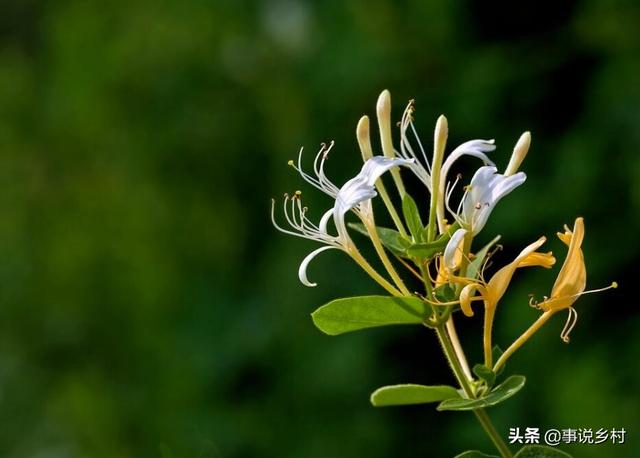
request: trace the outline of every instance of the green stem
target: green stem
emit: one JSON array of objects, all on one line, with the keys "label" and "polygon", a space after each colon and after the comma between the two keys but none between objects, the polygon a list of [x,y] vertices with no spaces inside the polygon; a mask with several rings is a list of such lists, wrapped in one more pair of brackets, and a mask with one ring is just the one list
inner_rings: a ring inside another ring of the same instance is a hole
[{"label": "green stem", "polygon": [[477,409],[473,411],[487,434],[490,437],[500,454],[504,458],[512,458],[513,455],[505,442],[504,442],[491,421],[487,413],[484,409]]},{"label": "green stem", "polygon": [[509,357],[518,349],[536,332],[540,329],[549,318],[553,315],[553,311],[547,311],[540,316],[519,338],[515,340],[507,350],[500,357],[493,368],[493,372],[497,372],[504,365]]},{"label": "green stem", "polygon": [[[444,325],[441,325],[436,328],[438,338],[441,344],[447,360],[458,382],[468,398],[473,399],[476,397],[471,386],[465,376],[459,360],[446,332]],[[487,413],[483,408],[472,410],[481,425],[503,458],[512,458],[513,456],[507,445],[503,440],[493,425]]]}]

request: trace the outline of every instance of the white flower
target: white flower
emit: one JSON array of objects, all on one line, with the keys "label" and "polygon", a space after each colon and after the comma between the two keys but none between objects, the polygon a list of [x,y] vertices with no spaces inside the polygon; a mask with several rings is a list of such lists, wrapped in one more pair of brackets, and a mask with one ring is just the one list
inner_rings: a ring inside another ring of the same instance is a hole
[{"label": "white flower", "polygon": [[497,169],[492,166],[483,166],[477,170],[465,192],[457,212],[453,212],[454,216],[461,226],[469,231],[475,236],[480,232],[486,223],[493,209],[500,199],[512,191],[526,180],[526,176],[524,172],[520,172],[507,176],[497,173]]},{"label": "white flower", "polygon": [[[371,199],[377,195],[375,188],[375,182],[382,174],[396,166],[411,166],[412,160],[374,156],[366,161],[358,175],[348,181],[339,189],[325,176],[323,166],[326,155],[333,144],[328,148],[323,147],[318,154],[314,162],[314,177],[302,171],[300,158],[297,166],[293,165],[306,181],[335,198],[334,206],[325,212],[317,225],[310,221],[306,215],[307,208],[301,205],[300,191],[291,196],[285,194],[284,205],[285,218],[293,230],[285,229],[276,223],[274,214],[275,202],[273,202],[271,215],[273,223],[278,230],[285,233],[319,242],[325,245],[313,251],[305,257],[301,264],[298,272],[300,281],[307,286],[317,286],[309,281],[306,272],[308,265],[319,253],[333,248],[342,250],[353,256],[358,253],[348,233],[345,221],[345,215],[352,209],[365,224],[371,221],[373,214],[372,210]],[[338,235],[333,235],[328,232],[328,223],[332,218]]]},{"label": "white flower", "polygon": [[[404,113],[400,125],[401,135],[400,152],[396,151],[397,155],[405,159],[414,159],[414,163],[409,167],[420,180],[433,193],[431,175],[432,165],[427,156],[413,124],[414,101],[410,101]],[[478,139],[466,142],[455,148],[442,164],[439,177],[437,217],[440,232],[444,232],[445,191],[447,184],[447,176],[453,164],[463,156],[467,155],[476,157],[482,160],[485,165],[495,165],[486,154],[496,149],[494,140],[486,140]],[[441,116],[436,127],[436,142],[445,142],[447,134],[447,119]],[[407,132],[410,129],[420,151],[424,165],[420,161],[409,140]]]}]

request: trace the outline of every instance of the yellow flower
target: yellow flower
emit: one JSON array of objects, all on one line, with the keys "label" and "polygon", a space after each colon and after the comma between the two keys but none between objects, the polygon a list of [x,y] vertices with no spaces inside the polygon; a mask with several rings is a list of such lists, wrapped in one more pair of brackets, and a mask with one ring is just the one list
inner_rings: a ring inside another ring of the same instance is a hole
[{"label": "yellow flower", "polygon": [[[521,267],[534,266],[538,266],[549,268],[556,262],[551,252],[546,253],[542,253],[535,251],[546,241],[546,237],[541,237],[535,242],[526,247],[513,261],[496,272],[492,277],[488,283],[479,282],[469,284],[462,289],[460,296],[460,303],[463,313],[468,316],[473,316],[473,311],[471,307],[471,301],[482,299],[486,308],[491,309],[495,308],[497,304],[504,294],[516,270]],[[481,296],[474,296],[477,290]]]},{"label": "yellow flower", "polygon": [[575,220],[573,232],[565,224],[565,232],[557,234],[561,241],[568,246],[568,252],[566,258],[554,284],[550,297],[537,305],[541,310],[554,312],[572,307],[571,306],[583,292],[586,286],[586,268],[581,245],[584,238],[584,221],[581,216]]},{"label": "yellow flower", "polygon": [[569,342],[569,335],[576,323],[578,315],[572,305],[581,295],[605,290],[611,288],[618,288],[615,281],[608,287],[585,292],[586,282],[586,268],[581,245],[584,238],[584,221],[582,217],[577,217],[572,231],[565,224],[565,232],[557,234],[560,240],[568,246],[567,256],[553,286],[550,296],[541,302],[531,304],[550,315],[568,308],[569,314],[565,326],[561,334],[563,342]]}]

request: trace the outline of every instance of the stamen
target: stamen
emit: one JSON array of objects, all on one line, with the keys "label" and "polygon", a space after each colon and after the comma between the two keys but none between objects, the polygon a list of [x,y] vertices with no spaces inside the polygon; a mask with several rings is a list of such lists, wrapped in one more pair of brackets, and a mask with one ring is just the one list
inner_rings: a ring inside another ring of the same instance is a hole
[{"label": "stamen", "polygon": [[577,322],[578,316],[577,311],[573,307],[569,307],[568,312],[569,312],[566,323],[560,335],[560,336],[564,343],[569,343],[570,341],[569,335],[575,326]]},{"label": "stamen", "polygon": [[[435,279],[433,276],[430,267],[430,263],[427,263],[424,267],[428,277],[432,284],[436,284],[437,276],[437,274]],[[439,272],[439,264],[438,266],[439,259],[437,256],[434,262],[436,266],[436,272]]]},{"label": "stamen", "polygon": [[412,122],[410,122],[410,126],[416,140],[425,162],[428,173],[430,174],[432,173],[431,166],[428,159],[422,143]]},{"label": "stamen", "polygon": [[605,291],[611,289],[615,289],[618,287],[618,283],[614,280],[609,286],[597,289],[585,291],[581,293],[575,295],[574,297],[576,297],[588,294]]},{"label": "stamen", "polygon": [[529,306],[533,308],[538,310],[540,309],[539,302],[540,301],[535,300],[535,295],[533,294],[529,294]]},{"label": "stamen", "polygon": [[445,205],[448,211],[453,214],[454,213],[451,209],[449,202],[455,188],[458,183],[462,178],[462,174],[458,173],[455,180],[452,185],[449,181],[446,185],[445,198]]}]

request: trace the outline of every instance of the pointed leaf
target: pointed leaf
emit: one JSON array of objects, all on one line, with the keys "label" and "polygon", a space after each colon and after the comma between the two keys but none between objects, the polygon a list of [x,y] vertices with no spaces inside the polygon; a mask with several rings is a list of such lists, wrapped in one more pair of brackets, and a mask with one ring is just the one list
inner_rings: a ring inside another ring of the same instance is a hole
[{"label": "pointed leaf", "polygon": [[485,381],[488,387],[492,387],[495,382],[496,378],[496,374],[494,373],[492,369],[488,368],[483,364],[476,364],[473,368],[473,373],[481,379]]},{"label": "pointed leaf", "polygon": [[413,237],[414,241],[418,242],[422,241],[422,232],[424,228],[420,215],[419,210],[413,198],[409,194],[405,194],[402,199],[402,208],[405,221],[409,230]]},{"label": "pointed leaf", "polygon": [[[397,231],[392,229],[381,227],[376,227],[376,230],[381,242],[389,251],[398,256],[407,257],[405,250],[406,246],[410,246],[411,242],[403,238],[401,234]],[[369,235],[365,227],[362,223],[348,223],[349,227],[368,237]]]},{"label": "pointed leaf", "polygon": [[476,253],[475,258],[472,262],[470,262],[467,268],[467,277],[472,279],[478,278],[482,266],[487,254],[492,247],[500,240],[501,236],[499,234],[491,241],[480,250]]},{"label": "pointed leaf", "polygon": [[493,406],[515,395],[524,385],[526,380],[524,376],[514,375],[508,378],[489,393],[477,399],[457,399],[445,400],[438,406],[437,410],[471,410]]},{"label": "pointed leaf", "polygon": [[445,233],[441,234],[439,238],[432,242],[415,243],[406,247],[406,253],[414,258],[423,259],[428,259],[434,256],[435,254],[443,252],[452,235],[459,226],[457,222],[453,225],[451,225]]},{"label": "pointed leaf", "polygon": [[428,259],[432,257],[438,253],[443,252],[444,248],[447,244],[442,244],[438,241],[427,243],[419,243],[410,245],[406,250],[407,254],[414,258],[423,259]]},{"label": "pointed leaf", "polygon": [[453,302],[456,298],[456,292],[454,288],[448,283],[438,286],[434,291],[434,295],[439,302]]},{"label": "pointed leaf", "polygon": [[415,384],[401,384],[382,387],[373,392],[370,399],[372,404],[377,407],[390,406],[420,404],[436,402],[442,401],[448,399],[460,398],[460,395],[454,387],[444,385],[432,386],[427,386]]},{"label": "pointed leaf", "polygon": [[516,453],[515,458],[571,458],[571,455],[558,449],[550,447],[537,445],[530,445],[524,447]]},{"label": "pointed leaf", "polygon": [[330,335],[336,335],[357,330],[388,325],[409,324],[422,324],[429,315],[426,304],[421,300],[415,297],[365,296],[360,297],[342,298],[330,302],[317,309],[312,315],[313,322],[320,330]]},{"label": "pointed leaf", "polygon": [[499,458],[499,456],[495,455],[490,455],[474,450],[470,450],[472,451],[466,451],[456,456],[455,458]]}]

